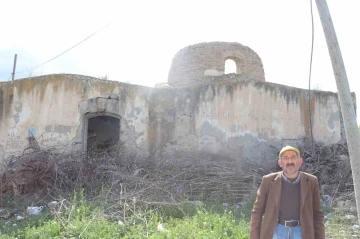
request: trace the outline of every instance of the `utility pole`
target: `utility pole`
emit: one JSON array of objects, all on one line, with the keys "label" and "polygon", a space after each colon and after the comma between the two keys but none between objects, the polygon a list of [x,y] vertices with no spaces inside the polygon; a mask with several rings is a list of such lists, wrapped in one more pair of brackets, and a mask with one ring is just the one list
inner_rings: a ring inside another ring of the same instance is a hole
[{"label": "utility pole", "polygon": [[12,82],[14,80],[15,76],[16,64],[17,58],[17,54],[15,54],[14,61],[13,69],[12,76]]},{"label": "utility pole", "polygon": [[344,64],[331,17],[326,0],[315,0],[317,5],[318,10],[326,39],[330,56],[338,90],[338,95],[343,119],[347,142],[350,157],[350,161],[352,172],[357,211],[358,218],[360,218],[360,136],[357,125],[354,105],[352,100],[351,93]]}]

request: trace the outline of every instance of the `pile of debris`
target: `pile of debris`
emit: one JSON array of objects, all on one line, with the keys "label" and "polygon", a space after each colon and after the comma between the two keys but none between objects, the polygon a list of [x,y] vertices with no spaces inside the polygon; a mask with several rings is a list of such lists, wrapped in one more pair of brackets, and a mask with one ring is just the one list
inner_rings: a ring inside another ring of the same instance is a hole
[{"label": "pile of debris", "polygon": [[302,156],[304,160],[303,170],[318,177],[322,195],[324,196],[330,196],[330,201],[349,200],[354,200],[354,190],[350,160],[348,149],[346,143],[341,144],[325,145],[314,145],[314,154],[309,146],[305,148],[304,147]]},{"label": "pile of debris", "polygon": [[[48,151],[38,151],[26,154],[17,157],[13,157],[9,159],[5,169],[0,176],[0,207],[2,204],[3,194],[7,194],[13,197],[17,197],[21,195],[26,195],[35,194],[44,191],[47,193],[58,190],[73,190],[79,181],[78,181],[88,169],[84,170],[83,163],[77,161],[68,156],[64,156]],[[91,175],[90,171],[88,174]]]},{"label": "pile of debris", "polygon": [[7,165],[6,169],[1,176],[1,192],[11,196],[15,196],[44,192],[48,194],[59,195],[82,188],[95,195],[102,188],[108,188],[108,196],[131,199],[135,197],[139,201],[148,202],[177,202],[187,200],[215,200],[239,202],[256,189],[258,178],[249,167],[230,160],[222,160],[221,164],[216,160],[209,158],[193,158],[168,162],[156,159],[133,160],[119,157],[112,157],[105,151],[91,154],[97,158],[90,158],[84,154],[61,155],[48,151],[39,151],[12,158]]},{"label": "pile of debris", "polygon": [[[82,188],[95,195],[104,187],[108,190],[107,194],[109,198],[131,199],[136,198],[137,202],[152,203],[173,203],[186,200],[210,200],[226,202],[240,202],[245,200],[257,190],[262,176],[270,172],[279,170],[275,165],[271,170],[261,171],[256,167],[229,159],[221,159],[221,163],[213,158],[193,158],[169,161],[162,161],[154,158],[141,160],[134,160],[119,156],[111,156],[105,151],[85,155],[84,153],[68,155],[57,154],[50,151],[39,151],[12,158],[0,178],[0,192],[15,196],[44,191],[48,194],[60,194]],[[319,179],[323,195],[327,195],[332,201],[340,196],[353,197],[353,188],[351,170],[347,148],[343,143],[325,146],[316,145],[314,153],[309,147],[300,148],[304,162],[303,171],[316,175]],[[89,158],[89,155],[96,155],[96,158]]]}]

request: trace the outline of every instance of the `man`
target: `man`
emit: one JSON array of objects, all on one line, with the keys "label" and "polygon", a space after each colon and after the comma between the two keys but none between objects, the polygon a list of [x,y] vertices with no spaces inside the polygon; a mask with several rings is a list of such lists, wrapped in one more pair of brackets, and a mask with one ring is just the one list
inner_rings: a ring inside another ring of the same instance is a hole
[{"label": "man", "polygon": [[250,239],[325,239],[324,219],[321,207],[318,181],[316,177],[310,174],[298,171],[303,162],[298,149],[291,146],[287,146],[282,148],[279,154],[278,164],[282,168],[281,172],[272,173],[263,177],[261,184],[257,192],[257,195],[251,215]]}]

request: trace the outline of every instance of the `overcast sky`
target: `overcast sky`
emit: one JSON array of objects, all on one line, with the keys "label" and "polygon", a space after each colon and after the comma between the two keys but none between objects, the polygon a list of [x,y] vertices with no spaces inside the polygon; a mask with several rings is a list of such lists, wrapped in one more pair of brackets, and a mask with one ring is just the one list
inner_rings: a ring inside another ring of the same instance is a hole
[{"label": "overcast sky", "polygon": [[[261,57],[264,67],[266,81],[307,89],[310,63],[311,37],[311,24],[310,1],[298,0],[229,0],[215,1],[207,0],[157,1],[105,1],[46,1],[34,0],[30,1],[0,0],[2,11],[0,15],[1,32],[0,45],[0,81],[7,81],[11,76],[14,54],[18,54],[16,79],[32,76],[55,73],[70,73],[101,77],[107,75],[110,80],[120,81],[153,87],[156,83],[166,82],[172,59],[179,49],[192,44],[215,41],[238,42],[251,48]],[[359,66],[357,59],[360,54],[360,26],[360,0],[327,0],[329,6],[345,64],[351,91],[357,93],[360,99]],[[318,12],[314,0],[313,5],[315,36],[311,88],[337,92],[336,84]],[[63,52],[111,22],[112,23],[90,38],[63,55],[37,68],[36,67]]]}]

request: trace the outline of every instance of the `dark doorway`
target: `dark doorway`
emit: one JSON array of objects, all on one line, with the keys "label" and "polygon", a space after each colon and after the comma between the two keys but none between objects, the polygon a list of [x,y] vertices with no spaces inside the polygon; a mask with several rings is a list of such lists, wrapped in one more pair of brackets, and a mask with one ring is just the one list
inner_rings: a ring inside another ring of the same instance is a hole
[{"label": "dark doorway", "polygon": [[120,119],[110,116],[99,116],[93,117],[88,119],[87,138],[87,151],[89,156],[96,156],[100,154],[103,155],[115,156],[114,153],[117,152],[117,146],[119,141],[120,127]]}]

